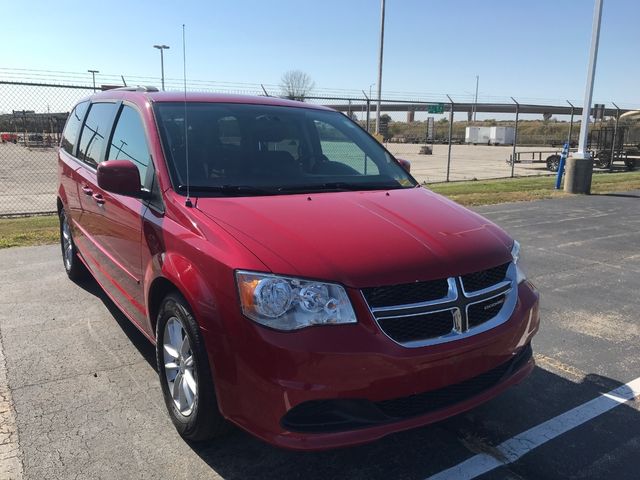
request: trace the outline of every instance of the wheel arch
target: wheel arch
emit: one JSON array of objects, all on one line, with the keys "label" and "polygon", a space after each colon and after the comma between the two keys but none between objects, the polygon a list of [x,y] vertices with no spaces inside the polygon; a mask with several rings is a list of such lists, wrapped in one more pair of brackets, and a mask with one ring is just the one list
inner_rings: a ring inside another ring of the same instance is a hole
[{"label": "wheel arch", "polygon": [[177,286],[166,278],[161,276],[155,278],[150,285],[147,297],[147,306],[149,318],[149,321],[155,335],[157,321],[157,317],[159,312],[160,304],[165,297],[170,293],[174,291],[183,294]]}]

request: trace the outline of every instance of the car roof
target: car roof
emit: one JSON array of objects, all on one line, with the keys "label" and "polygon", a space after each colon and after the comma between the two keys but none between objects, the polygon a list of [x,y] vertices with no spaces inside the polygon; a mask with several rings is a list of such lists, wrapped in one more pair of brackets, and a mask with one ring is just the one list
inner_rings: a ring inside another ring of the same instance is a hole
[{"label": "car roof", "polygon": [[185,101],[190,102],[213,103],[231,103],[260,105],[283,106],[323,110],[331,110],[330,108],[320,105],[274,97],[202,92],[182,92],[175,91],[163,92],[142,87],[140,88],[112,89],[97,93],[91,96],[91,100],[106,100],[110,99],[129,100],[136,102],[143,100],[154,102],[183,102]]}]

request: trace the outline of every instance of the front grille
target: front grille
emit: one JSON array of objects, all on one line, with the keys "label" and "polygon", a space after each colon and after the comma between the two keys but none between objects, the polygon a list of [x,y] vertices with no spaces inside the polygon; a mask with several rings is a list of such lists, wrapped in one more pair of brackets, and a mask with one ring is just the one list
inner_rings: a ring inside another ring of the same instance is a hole
[{"label": "front grille", "polygon": [[501,383],[525,366],[532,356],[532,346],[528,345],[508,361],[491,370],[465,381],[438,389],[409,396],[376,402],[363,399],[330,399],[307,401],[296,406],[287,412],[281,422],[283,427],[290,431],[310,433],[323,433],[344,431],[384,424],[430,413],[449,407],[470,399]]},{"label": "front grille", "polygon": [[471,329],[475,329],[471,334],[478,333],[494,327],[507,320],[515,307],[517,292],[513,269],[509,269],[510,262],[489,269],[460,276],[432,281],[362,289],[362,292],[379,327],[390,338],[401,345],[412,348],[452,341],[467,333]]},{"label": "front grille", "polygon": [[505,281],[507,270],[510,263],[506,263],[490,269],[463,275],[461,279],[465,292],[472,292],[482,290],[488,288],[501,282]]},{"label": "front grille", "polygon": [[467,312],[468,322],[469,328],[471,328],[482,324],[494,318],[499,312],[506,301],[506,295],[500,295],[500,296],[488,299],[481,302],[469,305]]},{"label": "front grille", "polygon": [[454,323],[453,310],[444,311],[401,318],[382,318],[377,321],[384,332],[396,342],[403,343],[425,339],[438,337],[449,334],[454,329]]},{"label": "front grille", "polygon": [[372,308],[376,308],[412,304],[436,300],[446,296],[448,289],[448,284],[445,278],[440,280],[419,282],[389,286],[366,288],[361,290],[368,304]]}]

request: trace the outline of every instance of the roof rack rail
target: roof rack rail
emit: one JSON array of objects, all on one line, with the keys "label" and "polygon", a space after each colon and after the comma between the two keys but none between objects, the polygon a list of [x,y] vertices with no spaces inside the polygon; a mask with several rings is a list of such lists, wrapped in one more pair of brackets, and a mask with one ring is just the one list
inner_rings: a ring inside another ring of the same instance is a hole
[{"label": "roof rack rail", "polygon": [[159,91],[157,87],[153,86],[123,86],[125,87],[120,87],[113,89],[116,90],[121,91],[125,91],[150,92],[157,92]]}]

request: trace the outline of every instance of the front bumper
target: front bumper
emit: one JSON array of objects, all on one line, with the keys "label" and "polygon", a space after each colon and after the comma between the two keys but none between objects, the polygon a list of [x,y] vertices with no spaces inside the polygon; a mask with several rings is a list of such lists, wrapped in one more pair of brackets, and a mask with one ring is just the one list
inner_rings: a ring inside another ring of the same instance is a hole
[{"label": "front bumper", "polygon": [[535,367],[529,344],[539,325],[538,294],[532,284],[525,282],[518,286],[518,299],[512,315],[506,322],[488,331],[457,341],[420,348],[405,348],[388,339],[375,323],[364,302],[353,302],[360,323],[333,327],[315,327],[291,333],[276,332],[255,325],[240,316],[232,320],[237,330],[229,347],[233,352],[233,361],[227,358],[226,363],[234,368],[216,368],[219,408],[227,418],[252,434],[276,446],[299,450],[319,450],[365,443],[396,432],[439,421],[474,407],[496,396],[510,386],[522,381]]}]

